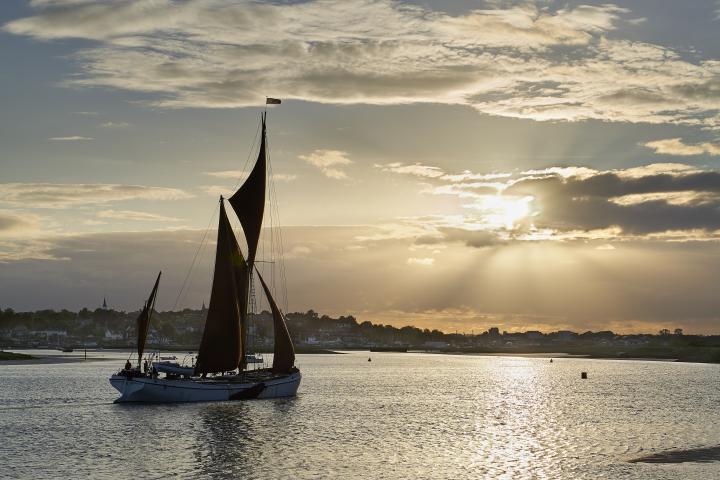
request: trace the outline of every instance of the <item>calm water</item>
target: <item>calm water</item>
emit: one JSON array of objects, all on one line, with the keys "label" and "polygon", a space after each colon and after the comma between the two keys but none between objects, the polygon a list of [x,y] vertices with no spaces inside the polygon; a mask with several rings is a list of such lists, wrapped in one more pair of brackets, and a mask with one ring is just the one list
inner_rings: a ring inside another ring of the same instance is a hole
[{"label": "calm water", "polygon": [[[380,353],[339,355],[298,355],[298,362],[304,376],[297,399],[174,405],[114,405],[116,394],[106,379],[123,361],[43,365],[0,365],[0,478],[166,478],[429,478],[436,479],[517,478],[560,479],[595,478],[700,479],[720,478],[720,462],[665,464],[627,463],[631,458],[667,450],[720,445],[720,365],[569,359],[512,358]],[[588,371],[589,380],[580,381],[580,371]]]}]

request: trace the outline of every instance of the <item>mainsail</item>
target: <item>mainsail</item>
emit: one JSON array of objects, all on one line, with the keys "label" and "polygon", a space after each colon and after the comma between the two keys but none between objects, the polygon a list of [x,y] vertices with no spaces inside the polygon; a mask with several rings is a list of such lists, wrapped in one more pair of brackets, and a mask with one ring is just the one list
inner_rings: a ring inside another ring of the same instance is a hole
[{"label": "mainsail", "polygon": [[142,358],[145,346],[150,321],[158,289],[160,277],[162,272],[160,272],[157,277],[155,284],[147,301],[136,321],[137,325],[137,330],[138,342],[137,346],[138,352],[138,362],[140,362]]},{"label": "mainsail", "polygon": [[221,196],[214,276],[206,322],[195,368],[195,374],[201,374],[234,370],[240,363],[242,350],[241,345],[240,322],[241,318],[236,275],[236,270],[242,268],[242,256],[240,252],[224,207],[224,203]]},{"label": "mainsail", "polygon": [[274,373],[288,373],[294,365],[295,355],[293,344],[288,331],[285,319],[278,307],[267,285],[261,275],[257,270],[258,275],[272,311],[274,331],[274,353],[272,369]]},{"label": "mainsail", "polygon": [[235,275],[235,283],[240,319],[240,349],[241,349],[239,366],[241,370],[245,368],[245,360],[247,345],[247,310],[249,294],[249,288],[250,280],[248,264],[242,254],[235,235],[231,229],[229,237],[231,256],[231,260]]},{"label": "mainsail", "polygon": [[230,203],[239,219],[245,234],[248,246],[247,264],[251,272],[255,258],[259,241],[264,211],[266,186],[266,133],[265,116],[263,115],[260,147],[256,164],[244,183],[236,193],[229,198]]}]

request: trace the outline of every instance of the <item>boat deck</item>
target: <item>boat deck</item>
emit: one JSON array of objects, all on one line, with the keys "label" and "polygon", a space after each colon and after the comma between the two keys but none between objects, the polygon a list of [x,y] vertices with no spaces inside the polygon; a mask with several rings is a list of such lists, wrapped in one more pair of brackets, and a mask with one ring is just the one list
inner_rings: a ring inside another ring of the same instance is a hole
[{"label": "boat deck", "polygon": [[[250,370],[239,373],[209,376],[204,378],[196,376],[192,377],[165,372],[161,373],[166,373],[166,377],[153,377],[156,378],[161,378],[165,380],[187,380],[191,379],[199,383],[211,384],[226,383],[257,383],[286,377],[295,372],[279,373],[275,373],[269,368]],[[118,373],[118,375],[133,378],[153,378],[152,373],[142,373],[136,369],[128,372],[124,370]]]},{"label": "boat deck", "polygon": [[198,381],[205,383],[253,383],[271,380],[271,379],[282,378],[293,372],[283,373],[284,374],[273,373],[271,369],[267,368],[265,369],[249,370],[238,374],[228,375],[220,375],[211,377],[207,377]]}]

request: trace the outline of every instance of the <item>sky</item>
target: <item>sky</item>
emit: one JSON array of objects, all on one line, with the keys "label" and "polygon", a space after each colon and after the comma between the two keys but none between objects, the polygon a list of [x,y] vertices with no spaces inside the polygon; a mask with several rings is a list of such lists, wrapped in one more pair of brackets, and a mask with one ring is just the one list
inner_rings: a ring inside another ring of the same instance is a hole
[{"label": "sky", "polygon": [[[0,307],[21,310],[98,307],[105,296],[113,309],[139,309],[159,270],[164,271],[157,305],[161,310],[200,306],[209,297],[219,194],[229,195],[247,173],[256,152],[259,120],[267,96],[283,99],[282,105],[268,107],[268,141],[274,196],[272,225],[281,224],[287,291],[284,309],[356,316],[358,320],[472,333],[496,326],[508,331],[605,330],[627,333],[681,328],[690,333],[720,333],[720,1],[632,0],[627,2],[463,0],[448,1],[324,0],[314,1],[8,0],[0,6]],[[267,260],[279,237],[266,230],[261,251]]]}]

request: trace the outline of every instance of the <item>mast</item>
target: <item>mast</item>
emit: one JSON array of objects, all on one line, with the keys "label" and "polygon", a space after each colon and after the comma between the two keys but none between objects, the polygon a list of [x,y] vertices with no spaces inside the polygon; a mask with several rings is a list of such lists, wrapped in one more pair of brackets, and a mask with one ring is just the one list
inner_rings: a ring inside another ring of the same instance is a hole
[{"label": "mast", "polygon": [[140,364],[144,350],[151,317],[154,306],[160,279],[162,272],[159,272],[156,281],[149,297],[136,321],[137,326],[138,344],[137,342],[138,356],[138,364]]},{"label": "mast", "polygon": [[252,271],[257,252],[263,220],[266,195],[267,171],[266,146],[266,113],[262,113],[261,118],[261,137],[257,160],[254,166],[243,185],[228,199],[240,222],[246,239],[248,248],[247,257],[247,268],[243,275],[237,278],[240,296],[241,322],[240,326],[243,349],[239,366],[242,371],[246,366],[245,356],[247,352],[247,335],[249,316],[249,304],[251,300],[250,296],[252,291]]},{"label": "mast", "polygon": [[252,271],[256,256],[263,220],[266,194],[267,172],[266,147],[266,113],[262,113],[261,118],[261,140],[256,163],[242,186],[228,199],[240,222],[246,239],[248,248],[247,257],[247,268],[245,273],[237,279],[240,296],[241,323],[240,327],[243,349],[239,366],[241,370],[245,368],[246,364],[245,356],[247,352],[246,346],[249,315],[248,314],[248,305],[252,288]]}]

